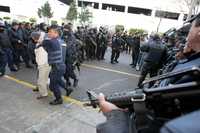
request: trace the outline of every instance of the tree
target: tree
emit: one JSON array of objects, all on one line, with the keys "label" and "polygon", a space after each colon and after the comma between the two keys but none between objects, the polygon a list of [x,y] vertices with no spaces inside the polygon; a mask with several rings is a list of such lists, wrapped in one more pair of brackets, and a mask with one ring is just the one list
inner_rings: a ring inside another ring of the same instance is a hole
[{"label": "tree", "polygon": [[87,7],[84,6],[82,9],[81,13],[79,13],[78,19],[79,17],[79,21],[82,25],[86,25],[84,24],[89,23],[93,16],[92,15],[92,14]]},{"label": "tree", "polygon": [[76,3],[74,0],[73,0],[71,4],[70,3],[70,7],[67,14],[66,19],[72,22],[73,24],[74,20],[77,20],[78,14]]},{"label": "tree", "polygon": [[36,18],[31,18],[28,20],[32,23],[36,23],[37,19],[36,21]]},{"label": "tree", "polygon": [[51,25],[57,25],[58,22],[56,20],[52,20],[51,23]]},{"label": "tree", "polygon": [[125,28],[124,27],[123,25],[116,25],[115,28],[115,32],[123,32]]},{"label": "tree", "polygon": [[53,17],[53,12],[51,11],[51,7],[49,3],[48,4],[48,0],[43,6],[40,7],[42,8],[38,8],[38,15],[41,19],[43,17],[47,19],[47,23],[49,23],[49,19]]},{"label": "tree", "polygon": [[138,34],[139,35],[144,35],[148,33],[147,31],[143,29],[142,29],[133,28],[129,29],[129,34],[132,35]]},{"label": "tree", "polygon": [[10,20],[11,18],[7,16],[3,17],[4,20]]}]

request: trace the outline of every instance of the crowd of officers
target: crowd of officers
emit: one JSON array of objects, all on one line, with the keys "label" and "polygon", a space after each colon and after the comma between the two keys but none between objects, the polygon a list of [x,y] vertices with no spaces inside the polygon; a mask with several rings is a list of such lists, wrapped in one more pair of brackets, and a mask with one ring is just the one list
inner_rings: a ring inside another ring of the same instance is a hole
[{"label": "crowd of officers", "polygon": [[[74,71],[76,67],[80,72],[80,65],[85,60],[104,60],[106,51],[109,45],[112,49],[110,63],[114,64],[118,63],[120,53],[124,51],[132,56],[132,62],[130,65],[137,70],[141,70],[141,75],[138,84],[139,88],[144,87],[141,85],[148,73],[152,77],[158,75],[158,70],[164,66],[174,57],[172,53],[175,48],[178,49],[181,45],[181,40],[178,41],[180,37],[176,36],[170,37],[166,36],[160,37],[156,34],[149,37],[144,34],[129,34],[126,32],[117,31],[112,36],[106,27],[100,27],[98,31],[97,28],[77,27],[76,32],[73,32],[71,23],[66,24],[62,24],[62,26],[55,25],[48,27],[46,24],[42,23],[38,25],[33,25],[29,23],[20,23],[14,22],[10,25],[6,23],[0,22],[0,75],[3,76],[6,70],[7,63],[10,71],[15,72],[21,69],[22,62],[24,62],[27,68],[32,68],[35,64],[37,67],[39,72],[38,81],[38,87],[33,91],[40,91],[41,95],[39,99],[47,96],[47,92],[46,89],[38,89],[41,88],[46,88],[44,83],[48,80],[49,75],[51,80],[50,83],[50,88],[54,93],[56,99],[52,104],[58,104],[62,103],[61,94],[59,88],[64,88],[66,91],[66,95],[70,95],[72,91],[70,79],[74,79],[73,87],[78,86],[78,79]],[[61,45],[62,61],[59,61],[60,57],[56,54],[60,54],[59,49],[51,54],[52,48],[47,47],[49,42],[45,44],[46,40],[51,40],[50,33],[51,29],[59,34],[52,38],[58,40],[58,42],[53,42]],[[56,65],[61,62],[64,62],[64,67],[58,66]],[[64,69],[58,73],[57,67]],[[66,83],[62,82],[62,76],[64,76]],[[58,84],[54,83],[55,79],[59,79]],[[53,66],[56,66],[55,70],[56,72],[54,76]],[[47,65],[51,65],[51,72],[49,73],[50,69]],[[46,50],[41,50],[40,45]],[[40,56],[44,58],[41,62]],[[180,42],[176,44],[175,40]],[[153,83],[148,86],[152,87]],[[51,62],[55,62],[55,64],[51,64]],[[48,53],[47,55],[44,51]]]}]

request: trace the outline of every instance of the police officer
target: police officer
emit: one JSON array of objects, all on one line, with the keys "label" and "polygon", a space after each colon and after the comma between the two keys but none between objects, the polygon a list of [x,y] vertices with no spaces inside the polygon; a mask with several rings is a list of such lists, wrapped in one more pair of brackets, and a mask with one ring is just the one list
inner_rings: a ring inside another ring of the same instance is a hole
[{"label": "police officer", "polygon": [[[65,41],[67,46],[66,49],[66,54],[65,58],[66,70],[65,76],[66,82],[66,86],[69,87],[71,84],[69,78],[72,78],[74,80],[73,87],[77,87],[78,83],[78,80],[76,75],[74,71],[75,67],[75,64],[77,60],[78,56],[78,52],[76,46],[76,39],[72,31],[72,29],[70,25],[65,25],[64,28]],[[73,90],[70,88],[67,88],[71,91]]]},{"label": "police officer", "polygon": [[[163,59],[166,55],[166,47],[163,45],[162,44],[160,39],[158,35],[154,35],[153,40],[148,42],[147,44],[142,45],[141,50],[142,51],[147,53],[144,58],[144,63],[141,71],[141,75],[139,79],[138,86],[139,88],[143,87],[142,84],[143,80],[144,81],[147,74],[150,74],[150,77],[156,76],[159,69],[160,67],[161,69]],[[154,84],[152,83],[150,83],[149,86],[150,87]]]},{"label": "police officer", "polygon": [[104,60],[105,50],[106,52],[107,46],[107,35],[106,30],[102,27],[100,27],[99,32],[97,36],[97,40],[96,38],[97,42],[97,49],[96,56],[98,60]]},{"label": "police officer", "polygon": [[5,26],[3,22],[0,22],[0,61],[1,59],[0,68],[0,76],[3,76],[5,74],[6,68],[7,63],[10,69],[10,71],[17,71],[17,68],[15,68],[13,60],[13,54],[12,50],[13,48],[9,39],[8,33],[7,32],[5,28]]},{"label": "police officer", "polygon": [[[65,89],[65,83],[62,79],[63,76],[65,72],[66,67],[65,66],[63,59],[62,52],[62,48],[60,43],[58,39],[59,37],[59,30],[57,26],[53,25],[50,28],[49,26],[48,35],[48,39],[44,40],[41,46],[43,46],[46,51],[47,51],[48,55],[48,62],[51,67],[50,76],[50,83],[49,87],[54,94],[55,98],[56,99],[52,101],[51,100],[50,105],[55,105],[62,104],[63,102],[62,95],[61,97],[61,92],[60,88],[62,88],[66,90],[68,95],[71,93],[66,87]],[[40,47],[40,44],[39,46],[36,47]]]},{"label": "police officer", "polygon": [[23,60],[25,63],[27,68],[32,68],[32,66],[30,66],[29,61],[28,55],[26,47],[27,47],[24,41],[23,33],[22,30],[19,30],[19,24],[15,22],[13,22],[12,25],[11,29],[9,29],[9,35],[12,45],[14,49],[14,62],[16,66],[17,64],[18,69],[20,68],[20,64],[21,62],[20,58],[22,55]]},{"label": "police officer", "polygon": [[120,55],[120,51],[123,43],[123,41],[120,35],[120,32],[116,32],[116,33],[112,38],[112,49],[111,60],[111,64],[113,64],[118,63],[118,59]]},{"label": "police officer", "polygon": [[132,65],[133,68],[135,68],[137,63],[140,50],[140,39],[139,35],[137,35],[132,39],[134,40],[131,46],[132,48],[132,63],[129,65]]}]

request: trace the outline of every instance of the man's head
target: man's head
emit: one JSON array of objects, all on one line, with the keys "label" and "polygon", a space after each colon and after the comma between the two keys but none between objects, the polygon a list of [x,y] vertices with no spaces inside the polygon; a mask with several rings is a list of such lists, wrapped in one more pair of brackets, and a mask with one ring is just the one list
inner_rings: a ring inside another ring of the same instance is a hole
[{"label": "man's head", "polygon": [[31,35],[32,40],[33,39],[35,43],[37,43],[40,37],[40,32],[32,32]]},{"label": "man's head", "polygon": [[193,22],[192,21],[192,26],[189,32],[187,39],[187,43],[188,47],[195,51],[196,52],[200,52],[200,12],[195,18]]},{"label": "man's head", "polygon": [[16,22],[14,22],[13,21],[12,26],[15,30],[18,30],[19,26],[20,25]]},{"label": "man's head", "polygon": [[3,21],[0,21],[0,32],[3,32],[5,27],[5,25]]},{"label": "man's head", "polygon": [[58,38],[59,36],[59,27],[55,25],[53,25],[49,27],[48,30],[48,37],[52,39],[54,38]]}]

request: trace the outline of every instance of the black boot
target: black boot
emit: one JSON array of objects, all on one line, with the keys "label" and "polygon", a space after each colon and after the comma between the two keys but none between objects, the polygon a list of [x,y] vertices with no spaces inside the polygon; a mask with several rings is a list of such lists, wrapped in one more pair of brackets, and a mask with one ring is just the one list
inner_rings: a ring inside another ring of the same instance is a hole
[{"label": "black boot", "polygon": [[115,64],[114,61],[109,62],[112,64]]},{"label": "black boot", "polygon": [[5,72],[0,72],[0,77],[3,77],[5,74]]},{"label": "black boot", "polygon": [[39,92],[39,88],[37,87],[36,86],[33,90],[33,92]]},{"label": "black boot", "polygon": [[73,89],[72,88],[68,88],[67,90],[66,88],[66,96],[70,96],[70,95],[73,91]]},{"label": "black boot", "polygon": [[75,79],[73,85],[73,87],[77,87],[78,85],[78,79]]},{"label": "black boot", "polygon": [[61,97],[60,99],[56,99],[50,102],[49,104],[52,105],[58,105],[63,104],[63,101]]},{"label": "black boot", "polygon": [[32,68],[34,67],[29,64],[26,64],[26,68]]}]

